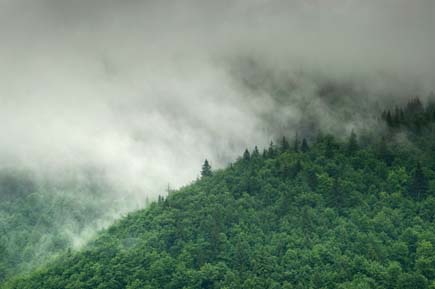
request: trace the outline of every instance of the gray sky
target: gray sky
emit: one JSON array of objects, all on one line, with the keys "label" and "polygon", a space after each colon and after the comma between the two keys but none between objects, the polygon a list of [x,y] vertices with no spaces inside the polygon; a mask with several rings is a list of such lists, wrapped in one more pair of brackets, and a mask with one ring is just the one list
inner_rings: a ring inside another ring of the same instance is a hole
[{"label": "gray sky", "polygon": [[[203,159],[208,157],[216,168],[222,166],[242,152],[245,147],[266,145],[274,137],[285,131],[291,137],[305,118],[312,117],[322,129],[340,132],[371,126],[371,122],[364,119],[377,104],[415,94],[426,95],[435,88],[435,5],[433,0],[309,0],[168,1],[110,0],[0,0],[0,152],[1,166],[29,168],[47,176],[58,178],[70,174],[79,174],[85,166],[100,169],[116,190],[137,192],[138,196],[154,196],[170,184],[175,187],[189,182],[197,177]],[[329,85],[340,87],[333,97],[321,95],[322,88]]]}]

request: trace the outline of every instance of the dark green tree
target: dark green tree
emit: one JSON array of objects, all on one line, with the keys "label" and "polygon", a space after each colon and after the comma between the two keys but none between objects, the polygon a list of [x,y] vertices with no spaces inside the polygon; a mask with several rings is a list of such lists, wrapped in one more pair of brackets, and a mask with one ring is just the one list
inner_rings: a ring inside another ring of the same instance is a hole
[{"label": "dark green tree", "polygon": [[346,149],[348,154],[350,155],[354,153],[358,150],[359,146],[358,145],[357,137],[354,131],[352,131],[347,144],[347,148]]},{"label": "dark green tree", "polygon": [[281,151],[288,151],[290,148],[290,146],[285,136],[283,136],[281,142]]},{"label": "dark green tree", "polygon": [[255,158],[256,159],[260,157],[260,154],[257,146],[256,145],[252,153],[252,158]]},{"label": "dark green tree", "polygon": [[383,160],[384,160],[387,165],[391,165],[393,161],[394,157],[393,153],[392,152],[388,146],[387,142],[385,138],[386,137],[382,137],[377,147],[377,153],[379,157]]},{"label": "dark green tree", "polygon": [[274,141],[271,141],[267,152],[268,157],[271,158],[275,156],[276,155],[276,151],[275,146],[273,142]]},{"label": "dark green tree", "polygon": [[385,119],[387,123],[388,126],[391,127],[395,124],[393,124],[393,119],[390,111],[388,110],[386,114]]},{"label": "dark green tree", "polygon": [[428,181],[423,171],[420,163],[417,163],[416,169],[415,169],[410,182],[408,192],[409,190],[409,194],[417,200],[421,200],[420,199],[425,197],[427,193],[428,189]]},{"label": "dark green tree", "polygon": [[297,134],[294,141],[293,148],[294,152],[299,152],[299,139]]},{"label": "dark green tree", "polygon": [[309,147],[306,139],[304,138],[303,138],[301,146],[301,151],[303,152],[307,152],[309,149]]},{"label": "dark green tree", "polygon": [[245,161],[249,161],[251,157],[250,154],[249,150],[247,148],[244,152],[243,156],[243,160]]},{"label": "dark green tree", "polygon": [[212,171],[211,166],[208,161],[206,158],[202,166],[201,175],[203,177],[207,177],[212,176]]}]

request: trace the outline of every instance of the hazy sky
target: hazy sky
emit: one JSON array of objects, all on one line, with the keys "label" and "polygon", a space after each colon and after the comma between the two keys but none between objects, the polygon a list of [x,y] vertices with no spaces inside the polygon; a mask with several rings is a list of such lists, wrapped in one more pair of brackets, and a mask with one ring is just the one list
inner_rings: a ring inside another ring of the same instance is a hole
[{"label": "hazy sky", "polygon": [[[85,168],[95,168],[103,173],[116,190],[137,192],[141,196],[159,194],[169,183],[175,187],[189,182],[198,176],[202,161],[207,157],[215,167],[220,167],[241,153],[246,146],[265,145],[283,131],[292,137],[302,121],[311,116],[324,129],[336,132],[347,132],[370,125],[370,121],[360,120],[386,99],[402,98],[414,94],[426,95],[435,87],[435,5],[433,0],[289,0],[187,1],[88,0],[0,0],[0,166],[24,167],[55,178],[79,173]],[[332,97],[325,87],[333,88]]]}]

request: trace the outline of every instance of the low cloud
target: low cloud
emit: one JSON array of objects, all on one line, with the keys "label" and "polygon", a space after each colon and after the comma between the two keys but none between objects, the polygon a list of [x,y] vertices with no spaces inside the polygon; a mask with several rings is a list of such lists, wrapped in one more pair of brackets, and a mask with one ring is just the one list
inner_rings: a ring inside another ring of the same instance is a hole
[{"label": "low cloud", "polygon": [[163,193],[168,184],[175,188],[197,178],[203,158],[210,158],[214,167],[222,167],[237,156],[245,147],[264,146],[279,135],[310,131],[313,127],[339,134],[371,127],[380,108],[391,101],[402,101],[411,95],[418,94],[424,98],[435,87],[434,5],[432,0],[404,1],[354,1],[350,0],[306,1],[200,1],[192,0],[173,2],[130,0],[126,1],[0,0],[0,32],[3,38],[0,53],[0,129],[3,135],[0,145],[0,166],[26,168],[45,178],[69,181],[95,171],[111,188],[109,197],[117,199],[132,195],[139,204],[147,197],[153,198]]}]

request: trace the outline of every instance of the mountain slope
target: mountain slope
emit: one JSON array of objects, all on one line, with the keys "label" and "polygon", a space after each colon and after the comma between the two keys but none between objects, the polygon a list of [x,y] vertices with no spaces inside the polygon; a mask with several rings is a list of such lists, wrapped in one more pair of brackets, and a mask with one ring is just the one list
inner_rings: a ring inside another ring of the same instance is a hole
[{"label": "mountain slope", "polygon": [[278,148],[273,146],[261,156],[256,149],[251,155],[248,151],[227,169],[214,172],[213,176],[205,177],[153,204],[147,209],[130,214],[99,235],[97,239],[78,253],[69,252],[53,263],[31,274],[10,282],[2,288],[277,288],[425,288],[434,287],[435,271],[435,230],[434,217],[435,197],[434,158],[430,149],[434,134],[413,137],[413,143],[377,141],[361,144],[357,144],[355,136],[342,143],[330,136],[320,137],[307,148],[297,151],[285,142]]},{"label": "mountain slope", "polygon": [[96,229],[101,228],[103,224],[111,222],[111,208],[99,193],[100,188],[83,183],[85,182],[69,184],[50,183],[45,185],[29,172],[10,169],[0,169],[0,283],[16,274],[28,272],[45,263],[70,248],[81,244],[88,240]]}]

